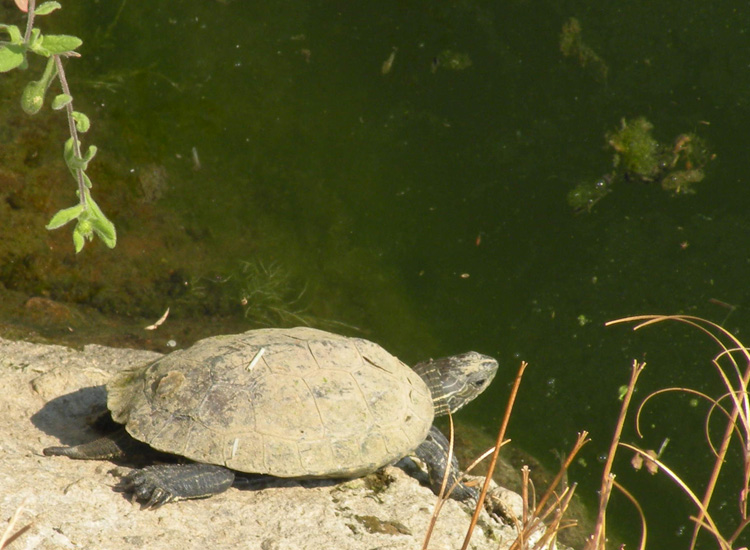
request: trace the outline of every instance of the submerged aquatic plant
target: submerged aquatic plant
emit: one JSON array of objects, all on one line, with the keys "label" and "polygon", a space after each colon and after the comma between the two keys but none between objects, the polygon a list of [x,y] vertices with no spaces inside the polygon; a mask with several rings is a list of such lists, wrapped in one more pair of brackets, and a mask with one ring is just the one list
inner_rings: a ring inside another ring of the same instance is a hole
[{"label": "submerged aquatic plant", "polygon": [[306,313],[307,284],[296,280],[289,271],[279,262],[265,262],[257,260],[243,261],[224,271],[185,278],[184,290],[177,299],[183,308],[198,308],[202,311],[212,314],[230,314],[241,309],[245,317],[251,325],[262,327],[325,325],[329,323]]},{"label": "submerged aquatic plant", "polygon": [[244,309],[244,316],[261,325],[270,326],[297,324],[310,325],[310,319],[305,314],[301,304],[307,289],[307,285],[295,285],[289,272],[276,262],[265,264],[260,261],[241,262],[238,276],[240,284],[240,302]]},{"label": "submerged aquatic plant", "polygon": [[577,18],[571,17],[563,24],[560,39],[560,49],[562,54],[566,57],[572,57],[577,59],[581,67],[589,66],[593,68],[603,80],[606,80],[608,73],[608,66],[600,56],[587,44],[582,40],[582,30],[580,22]]},{"label": "submerged aquatic plant", "polygon": [[0,72],[7,72],[17,68],[23,70],[28,68],[28,54],[32,53],[48,59],[41,79],[28,83],[22,93],[21,104],[24,111],[30,115],[38,113],[44,105],[46,93],[55,81],[59,82],[62,91],[52,99],[51,106],[53,110],[65,110],[69,129],[70,137],[65,143],[63,156],[66,164],[77,183],[78,204],[57,212],[46,226],[49,231],[58,228],[74,220],[73,241],[76,253],[82,250],[86,240],[91,241],[96,234],[110,249],[116,245],[116,233],[114,225],[103,213],[91,195],[92,182],[85,172],[89,163],[96,155],[97,147],[91,144],[83,154],[79,133],[86,133],[90,127],[90,119],[83,113],[73,109],[73,98],[67,82],[62,59],[80,56],[75,50],[83,43],[78,37],[66,35],[44,35],[34,25],[35,17],[49,14],[62,7],[57,1],[47,1],[36,7],[36,0],[15,0],[20,10],[28,12],[24,35],[16,25],[0,24],[0,29],[9,35],[9,41],[0,41]]}]

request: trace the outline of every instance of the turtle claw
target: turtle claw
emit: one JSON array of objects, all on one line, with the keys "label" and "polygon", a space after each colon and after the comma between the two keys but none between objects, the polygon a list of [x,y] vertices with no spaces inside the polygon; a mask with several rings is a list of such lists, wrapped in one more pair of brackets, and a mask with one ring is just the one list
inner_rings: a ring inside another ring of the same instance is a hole
[{"label": "turtle claw", "polygon": [[175,496],[170,490],[163,486],[164,482],[160,477],[157,472],[150,468],[143,468],[128,475],[124,479],[127,486],[125,490],[132,491],[131,502],[145,501],[142,507],[144,509],[156,509],[169,502],[176,500]]},{"label": "turtle claw", "polygon": [[142,508],[154,510],[171,501],[175,499],[172,494],[162,489],[158,487],[152,490],[151,496]]},{"label": "turtle claw", "polygon": [[123,478],[125,491],[132,492],[132,501],[144,501],[143,509],[156,509],[167,503],[181,500],[207,497],[224,491],[230,487],[234,479],[234,474],[225,468],[213,465],[192,463],[193,464],[172,464],[149,466],[134,471]]}]

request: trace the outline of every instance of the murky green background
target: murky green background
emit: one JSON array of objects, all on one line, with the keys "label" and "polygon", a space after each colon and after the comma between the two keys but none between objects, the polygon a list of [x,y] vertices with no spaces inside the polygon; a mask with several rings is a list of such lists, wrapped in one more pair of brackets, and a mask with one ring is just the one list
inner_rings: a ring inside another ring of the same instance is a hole
[{"label": "murky green background", "polygon": [[[33,253],[3,250],[2,284],[14,297],[34,295],[85,308],[70,317],[86,341],[105,331],[123,336],[107,340],[165,349],[169,338],[181,345],[200,335],[261,325],[305,322],[374,339],[407,361],[472,349],[495,355],[505,369],[490,391],[460,416],[494,433],[519,360],[530,362],[510,426],[511,439],[553,468],[581,430],[589,430],[593,440],[569,475],[592,502],[619,405],[617,387],[626,383],[633,358],[649,362],[636,397],[663,386],[686,385],[717,394],[721,389],[709,361],[716,350],[695,332],[669,325],[634,334],[625,328],[603,328],[604,321],[631,314],[680,312],[707,317],[743,337],[750,326],[747,165],[750,87],[749,12],[738,3],[663,0],[625,3],[490,1],[434,2],[279,2],[184,0],[177,2],[109,1],[72,4],[44,21],[44,28],[83,37],[82,58],[67,64],[77,107],[92,116],[92,139],[102,150],[93,175],[96,195],[119,229],[118,248],[109,253],[99,243],[74,258],[66,229],[47,235],[42,226],[48,215],[72,202],[73,184],[61,179],[55,197],[38,200],[15,184],[22,202],[8,202],[14,212],[42,212],[41,225],[29,222],[3,230],[39,234]],[[605,134],[618,128],[622,117],[648,117],[657,139],[670,144],[679,133],[697,132],[716,154],[695,194],[674,196],[654,184],[621,180],[590,212],[575,213],[565,200],[570,189],[613,170]],[[646,409],[645,448],[656,448],[669,436],[665,459],[692,483],[705,481],[711,462],[702,435],[705,406],[691,407],[687,397],[670,396]],[[686,548],[692,528],[683,496],[664,478],[632,473],[624,454],[618,464],[618,480],[632,490],[650,518],[649,548]],[[63,132],[43,131],[63,124],[52,116],[24,134],[16,102],[23,76],[2,83],[7,148],[33,148],[42,161],[3,156],[8,171],[55,169]],[[584,65],[560,52],[560,33],[570,16],[580,20],[583,39],[607,65]],[[616,495],[613,502],[618,534],[632,543],[638,525],[630,506]],[[146,342],[140,318],[156,319],[170,305],[171,320]],[[736,517],[738,482],[717,497],[728,517]],[[471,66],[456,70],[434,61],[447,51],[470,57]],[[397,48],[389,73],[381,73],[393,49]],[[12,2],[4,1],[2,15],[11,18]],[[630,421],[624,440],[636,441]]]}]

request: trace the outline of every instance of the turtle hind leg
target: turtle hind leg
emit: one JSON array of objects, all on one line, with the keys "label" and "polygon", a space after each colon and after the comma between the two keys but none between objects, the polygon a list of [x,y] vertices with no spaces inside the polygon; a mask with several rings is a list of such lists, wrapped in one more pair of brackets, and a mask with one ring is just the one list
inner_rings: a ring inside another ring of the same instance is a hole
[{"label": "turtle hind leg", "polygon": [[479,495],[477,490],[460,482],[460,471],[456,457],[452,456],[448,464],[449,442],[442,432],[436,427],[432,426],[424,442],[416,449],[415,454],[427,467],[431,488],[436,495],[440,493],[443,480],[448,470],[446,490],[458,482],[449,497],[462,501],[466,500],[476,502]]},{"label": "turtle hind leg", "polygon": [[114,460],[122,458],[131,457],[142,454],[144,445],[136,441],[128,434],[123,427],[114,432],[90,442],[74,446],[54,446],[43,449],[43,454],[47,456],[66,456],[70,458],[86,460],[94,459],[105,460]]},{"label": "turtle hind leg", "polygon": [[188,464],[169,464],[149,466],[136,470],[124,478],[124,489],[133,493],[133,499],[145,501],[144,508],[157,508],[169,502],[182,500],[208,497],[225,491],[232,485],[235,476],[232,471],[221,466],[197,463]]}]

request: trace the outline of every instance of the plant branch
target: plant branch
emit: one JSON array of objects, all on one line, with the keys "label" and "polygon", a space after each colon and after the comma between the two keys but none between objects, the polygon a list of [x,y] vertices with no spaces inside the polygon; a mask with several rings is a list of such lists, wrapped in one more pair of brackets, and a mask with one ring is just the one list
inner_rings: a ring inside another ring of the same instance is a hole
[{"label": "plant branch", "polygon": [[[74,153],[77,158],[81,158],[81,154],[80,143],[73,115],[72,99],[65,107],[70,134],[73,141],[73,147]],[[72,97],[67,81],[61,59],[59,55],[53,55],[63,93]],[[82,168],[76,168],[76,178],[78,185],[79,200],[84,209],[88,207],[86,198],[84,176]]]},{"label": "plant branch", "polygon": [[35,0],[29,0],[28,4],[27,19],[27,23],[25,32],[24,37],[24,42],[28,43],[30,39],[34,21],[35,15]]}]

